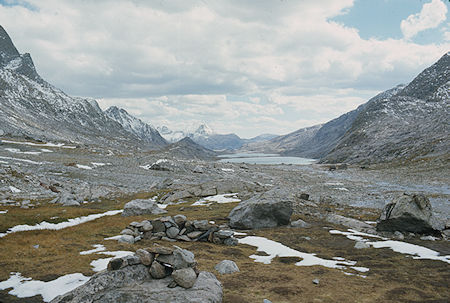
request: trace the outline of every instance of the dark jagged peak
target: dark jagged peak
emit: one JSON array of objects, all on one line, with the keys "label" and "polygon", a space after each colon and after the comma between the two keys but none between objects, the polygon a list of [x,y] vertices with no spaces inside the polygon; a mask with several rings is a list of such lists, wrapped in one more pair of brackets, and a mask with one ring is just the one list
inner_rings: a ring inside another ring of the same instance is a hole
[{"label": "dark jagged peak", "polygon": [[2,65],[9,62],[10,61],[15,58],[19,57],[20,55],[13,43],[11,39],[3,27],[0,24],[0,64]]},{"label": "dark jagged peak", "polygon": [[450,81],[450,51],[441,57],[437,62],[422,72],[409,84],[397,95],[401,96],[405,96],[412,97],[425,100],[431,99],[438,89],[445,84]]},{"label": "dark jagged peak", "polygon": [[30,54],[27,53],[20,55],[9,36],[2,26],[0,26],[0,68],[3,68],[7,70],[13,71],[34,80],[39,80],[41,79],[36,71],[33,61]]}]

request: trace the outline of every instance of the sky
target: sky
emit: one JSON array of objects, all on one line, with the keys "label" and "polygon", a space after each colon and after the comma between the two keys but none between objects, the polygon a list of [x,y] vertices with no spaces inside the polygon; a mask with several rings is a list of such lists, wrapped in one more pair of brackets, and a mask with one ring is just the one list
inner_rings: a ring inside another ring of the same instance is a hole
[{"label": "sky", "polygon": [[235,133],[244,138],[249,138],[263,133],[284,134],[306,127],[329,121],[367,101],[378,93],[402,83],[408,83],[419,73],[450,50],[450,1],[446,0],[225,0],[77,0],[0,0],[0,24],[6,29],[21,54],[30,52],[40,76],[70,95],[95,98],[103,109],[113,105],[121,107],[144,121],[156,126],[165,125],[172,129],[183,129],[197,123],[205,122],[218,133]]}]

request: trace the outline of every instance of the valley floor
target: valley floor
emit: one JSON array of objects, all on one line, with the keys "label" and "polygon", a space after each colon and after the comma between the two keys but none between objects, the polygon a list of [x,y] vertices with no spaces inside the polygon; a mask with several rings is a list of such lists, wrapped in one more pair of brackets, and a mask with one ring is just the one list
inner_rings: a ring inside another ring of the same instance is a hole
[{"label": "valley floor", "polygon": [[[334,213],[373,223],[378,218],[381,208],[395,196],[404,192],[420,192],[429,196],[438,217],[445,220],[449,218],[449,172],[447,163],[418,162],[405,166],[350,167],[346,169],[329,170],[329,165],[252,165],[171,159],[171,154],[133,152],[127,153],[87,147],[67,148],[37,143],[11,140],[0,145],[0,234],[0,281],[6,281],[18,273],[23,277],[48,282],[69,274],[79,273],[86,277],[93,275],[101,262],[92,261],[112,257],[105,252],[132,251],[152,245],[153,241],[143,240],[134,244],[123,244],[106,238],[118,235],[130,222],[159,217],[155,215],[122,217],[119,212],[128,201],[139,198],[165,197],[170,192],[180,192],[200,184],[229,184],[233,187],[244,183],[255,184],[238,193],[238,197],[243,200],[257,194],[257,191],[279,187],[294,195],[308,192],[310,203],[297,201],[292,220],[302,219],[312,225],[308,228],[283,227],[240,232],[241,243],[234,247],[203,242],[178,242],[175,244],[194,253],[200,269],[215,273],[224,286],[224,303],[262,302],[264,298],[277,302],[450,302],[450,246],[447,240],[421,240],[419,236],[409,235],[385,248],[356,249],[352,233],[346,227],[330,223],[325,220],[327,214]],[[184,214],[189,220],[200,219],[226,224],[228,214],[239,202],[193,206],[201,197],[192,196],[167,206],[168,215]],[[11,287],[0,290],[0,302],[41,302],[49,299],[39,295],[22,298],[9,294]],[[239,273],[219,275],[213,267],[224,259],[234,260],[240,269]],[[161,158],[171,163],[168,171],[147,169]],[[301,266],[311,253],[322,260],[317,265]],[[64,206],[59,203],[61,195],[70,196],[70,201],[77,201],[80,206]],[[374,242],[388,241],[366,235],[358,235]],[[31,226],[44,222],[40,228],[12,227],[25,224]],[[39,284],[41,294],[46,292],[44,284]],[[166,246],[173,244],[162,241],[155,241]],[[96,248],[95,252],[79,254]]]}]

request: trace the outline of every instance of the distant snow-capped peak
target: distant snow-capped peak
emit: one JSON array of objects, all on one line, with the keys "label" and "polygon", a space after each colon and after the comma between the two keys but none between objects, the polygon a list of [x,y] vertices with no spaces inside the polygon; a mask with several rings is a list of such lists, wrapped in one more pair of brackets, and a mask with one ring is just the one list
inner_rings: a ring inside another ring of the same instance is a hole
[{"label": "distant snow-capped peak", "polygon": [[210,127],[204,122],[200,123],[192,123],[190,126],[183,130],[172,130],[164,125],[157,127],[157,129],[160,133],[167,141],[172,142],[176,142],[186,137],[195,138],[203,137],[207,137],[215,134],[214,130]]}]

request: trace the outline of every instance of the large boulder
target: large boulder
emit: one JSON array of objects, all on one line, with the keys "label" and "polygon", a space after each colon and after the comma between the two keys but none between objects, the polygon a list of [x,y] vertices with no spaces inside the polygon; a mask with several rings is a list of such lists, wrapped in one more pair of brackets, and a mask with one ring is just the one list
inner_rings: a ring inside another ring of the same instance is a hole
[{"label": "large boulder", "polygon": [[242,202],[229,213],[230,227],[240,229],[247,229],[270,228],[289,224],[293,210],[292,206],[293,200],[291,196],[285,190],[275,189]]},{"label": "large boulder", "polygon": [[439,232],[442,228],[432,213],[432,207],[429,200],[426,196],[421,194],[415,195],[405,194],[395,198],[394,200],[383,208],[380,218],[378,219],[376,227],[378,231],[383,231],[396,232],[394,231],[432,234],[439,234]]},{"label": "large boulder", "polygon": [[162,214],[168,212],[158,207],[154,200],[149,199],[145,200],[146,199],[138,199],[132,201],[125,204],[124,209],[122,216],[134,216],[152,214]]},{"label": "large boulder", "polygon": [[325,219],[328,222],[333,224],[342,225],[352,229],[355,229],[359,231],[370,232],[374,230],[373,226],[366,223],[358,220],[356,219],[350,218],[335,214],[328,214]]},{"label": "large boulder", "polygon": [[222,302],[222,295],[223,293],[221,284],[213,274],[208,272],[200,272],[197,279],[192,288],[186,289],[180,286],[169,288],[168,286],[172,281],[172,277],[168,277],[161,279],[152,279],[147,266],[139,263],[138,265],[128,266],[112,271],[103,271],[94,275],[83,285],[63,295],[57,297],[50,302],[53,303],[89,303],[93,302],[98,303],[123,302],[132,303],[156,303],[160,302],[183,303],[200,303],[205,302],[211,303]]}]

